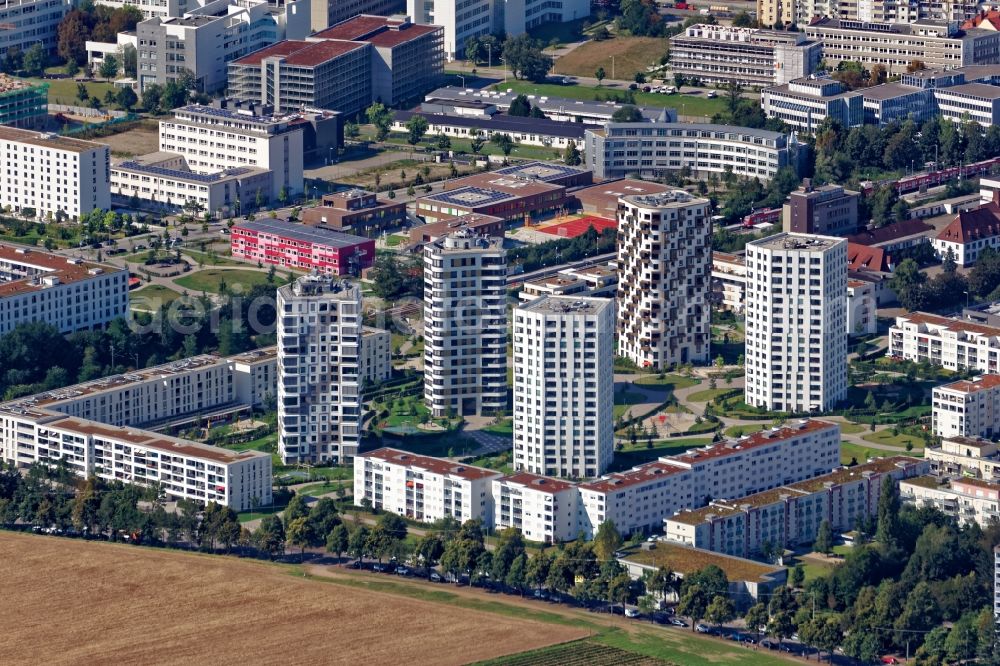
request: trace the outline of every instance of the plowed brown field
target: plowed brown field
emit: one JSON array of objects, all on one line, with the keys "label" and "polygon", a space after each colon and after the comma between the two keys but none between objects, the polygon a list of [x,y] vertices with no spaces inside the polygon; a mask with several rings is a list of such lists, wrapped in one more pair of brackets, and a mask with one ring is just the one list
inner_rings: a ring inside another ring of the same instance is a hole
[{"label": "plowed brown field", "polygon": [[294,577],[287,568],[228,557],[215,557],[0,531],[0,603],[3,609],[3,664],[205,664],[210,666],[264,664],[463,664],[528,650],[586,635],[586,631]]}]

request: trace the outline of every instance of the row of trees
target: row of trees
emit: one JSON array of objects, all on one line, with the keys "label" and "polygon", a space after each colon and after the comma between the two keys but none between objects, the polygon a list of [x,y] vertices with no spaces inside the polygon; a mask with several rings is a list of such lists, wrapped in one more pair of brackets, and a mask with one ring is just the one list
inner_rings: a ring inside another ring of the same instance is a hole
[{"label": "row of trees", "polygon": [[86,40],[113,43],[120,32],[135,30],[137,23],[143,19],[142,13],[136,6],[128,5],[118,8],[112,8],[105,6],[97,6],[90,0],[85,0],[64,16],[57,29],[58,36],[57,47],[57,54],[68,63],[73,61],[79,68],[87,64]]},{"label": "row of trees", "polygon": [[956,304],[974,299],[993,300],[1000,298],[1000,254],[992,248],[984,248],[975,265],[966,276],[958,273],[954,258],[949,255],[944,258],[942,272],[931,278],[919,270],[918,264],[912,259],[905,259],[896,267],[890,284],[903,306],[912,311],[926,311],[953,310]]},{"label": "row of trees", "polygon": [[508,251],[508,262],[512,265],[520,265],[526,273],[539,268],[559,263],[569,262],[614,251],[616,244],[617,233],[615,229],[604,229],[599,234],[594,227],[590,227],[584,234],[572,239],[560,239],[539,244],[515,248]]}]

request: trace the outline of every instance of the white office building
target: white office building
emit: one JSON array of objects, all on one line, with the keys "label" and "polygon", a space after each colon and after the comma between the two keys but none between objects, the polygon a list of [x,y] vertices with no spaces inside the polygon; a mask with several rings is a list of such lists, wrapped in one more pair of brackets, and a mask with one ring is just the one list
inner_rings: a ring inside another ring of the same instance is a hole
[{"label": "white office building", "polygon": [[180,17],[190,8],[195,8],[204,4],[204,0],[95,0],[95,5],[119,9],[128,6],[138,8],[145,19],[156,18]]},{"label": "white office building", "polygon": [[32,248],[2,244],[0,248],[0,335],[6,334],[22,323],[41,322],[53,325],[63,333],[98,328],[129,314],[128,270],[49,253]]},{"label": "white office building", "polygon": [[518,473],[493,480],[494,529],[516,528],[528,540],[550,544],[573,540],[578,536],[578,516],[579,494],[576,484],[559,479],[537,475],[526,472]]},{"label": "white office building", "polygon": [[507,408],[507,374],[506,257],[502,238],[481,236],[461,229],[427,244],[424,249],[424,395],[426,404],[435,417],[495,414]]},{"label": "white office building", "polygon": [[39,43],[43,45],[48,53],[56,52],[58,41],[58,26],[67,13],[75,7],[73,0],[5,0],[0,6],[0,24],[4,24],[4,29],[0,31],[0,56],[6,56],[8,50],[15,47],[23,54],[34,44]]},{"label": "white office building", "polygon": [[263,0],[212,0],[179,15],[150,17],[138,24],[136,30],[138,45],[137,72],[140,92],[152,83],[162,85],[178,80],[187,72],[193,73],[195,89],[209,94],[224,89],[227,83],[227,63],[285,39],[302,39],[311,33],[310,0],[294,0],[277,5]]},{"label": "white office building", "polygon": [[614,304],[610,300],[597,298],[546,296],[516,308],[513,315],[514,390],[513,395],[513,464],[516,469],[538,474],[588,479],[602,474],[611,463],[614,449],[613,414],[614,392],[613,360],[614,354]]},{"label": "white office building", "polygon": [[[184,157],[190,170],[199,174],[216,174],[224,170],[252,167],[268,170],[272,173],[270,191],[260,191],[265,202],[278,199],[283,189],[289,196],[303,192],[303,124],[292,122],[298,118],[290,116],[257,115],[252,108],[227,109],[198,105],[189,105],[175,110],[173,119],[160,122],[159,148],[161,152],[176,153]],[[242,192],[242,205],[253,205],[257,192]]]},{"label": "white office building", "polygon": [[21,468],[33,463],[65,460],[73,473],[82,478],[94,475],[105,480],[159,487],[170,497],[206,503],[213,501],[240,511],[268,504],[272,501],[272,468],[270,454],[254,451],[238,452],[128,427],[120,427],[68,416],[46,408],[3,405],[0,409],[0,458]]},{"label": "white office building", "polygon": [[747,284],[746,325],[745,402],[774,411],[805,412],[830,409],[847,396],[847,241],[841,238],[813,235],[783,233],[750,243],[746,247]]},{"label": "white office building", "polygon": [[362,395],[360,365],[362,329],[361,287],[324,276],[309,275],[278,289],[277,302],[279,454],[284,463],[349,463],[357,452],[360,440]]},{"label": "white office building", "polygon": [[46,133],[0,125],[0,161],[4,166],[3,175],[0,179],[0,206],[22,214],[34,211],[34,215],[43,219],[54,219],[62,213],[73,221],[95,209],[110,209],[110,151],[108,145]]},{"label": "white office building", "polygon": [[386,511],[418,521],[431,523],[446,518],[452,518],[461,523],[470,520],[481,520],[487,528],[493,527],[493,481],[503,476],[502,472],[462,464],[439,458],[428,457],[390,448],[382,448],[354,457],[354,496],[356,505],[367,499],[375,509]]},{"label": "white office building", "polygon": [[619,274],[617,337],[619,355],[626,357],[640,367],[663,368],[676,364],[705,362],[709,359],[710,319],[709,297],[711,268],[709,201],[678,190],[655,194],[626,196],[619,199],[617,263]]},{"label": "white office building", "polygon": [[1000,375],[990,374],[971,380],[961,380],[933,388],[932,413],[934,435],[944,438],[962,437],[975,438],[983,437],[989,439],[1000,433]]}]

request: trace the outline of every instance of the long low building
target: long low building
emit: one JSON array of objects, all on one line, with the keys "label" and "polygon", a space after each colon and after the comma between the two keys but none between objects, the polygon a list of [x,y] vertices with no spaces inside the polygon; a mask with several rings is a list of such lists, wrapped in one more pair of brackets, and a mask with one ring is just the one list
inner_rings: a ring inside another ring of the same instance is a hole
[{"label": "long low building", "polygon": [[714,501],[709,505],[693,511],[684,511],[665,519],[665,540],[738,557],[748,557],[760,553],[766,544],[787,548],[815,542],[821,521],[827,520],[834,533],[854,530],[860,520],[874,516],[877,512],[880,489],[886,475],[898,481],[927,473],[930,468],[926,461],[908,457],[898,456],[873,461],[738,499]]},{"label": "long low building", "polygon": [[206,503],[213,501],[240,511],[270,504],[272,500],[272,467],[270,453],[254,451],[238,452],[128,427],[120,427],[68,416],[49,409],[5,406],[0,407],[0,457],[7,462],[22,467],[34,463],[50,463],[64,459],[73,473],[82,478],[94,475],[103,479],[159,488],[170,497]]},{"label": "long low building", "polygon": [[1000,520],[1000,483],[973,478],[955,478],[948,480],[935,476],[925,475],[899,483],[901,500],[919,507],[932,507],[953,518],[961,525],[977,524],[984,529]]},{"label": "long low building", "polygon": [[888,353],[890,357],[917,362],[925,362],[956,371],[964,370],[994,374],[1000,371],[1000,328],[922,312],[916,312],[896,317],[896,324],[889,329],[889,346]]},{"label": "long low building", "polygon": [[730,171],[735,175],[770,180],[784,167],[791,167],[797,174],[800,170],[800,160],[806,148],[798,143],[794,136],[772,131],[724,125],[656,122],[636,123],[611,123],[598,130],[587,130],[584,154],[587,166],[598,179],[624,178],[628,176],[655,177],[688,167],[698,177],[713,173],[721,174]]},{"label": "long low building", "polygon": [[111,265],[88,262],[27,247],[0,244],[0,335],[8,333],[21,323],[41,322],[53,325],[63,333],[98,328],[127,315],[129,306],[128,271]]},{"label": "long low building", "polygon": [[188,166],[185,156],[173,153],[158,152],[115,162],[111,166],[111,192],[117,203],[125,206],[132,197],[146,203],[161,205],[173,210],[179,210],[192,204],[198,204],[203,211],[229,214],[234,211],[241,192],[272,192],[272,171],[256,167],[235,167],[208,174],[195,173]]},{"label": "long low building", "polygon": [[[446,471],[457,469],[476,480],[487,478],[492,484],[491,515],[476,513],[486,505],[475,506],[461,518],[479,517],[497,528],[517,527],[531,540],[552,543],[583,535],[590,539],[602,523],[611,520],[622,534],[660,531],[664,519],[682,510],[701,508],[710,498],[739,498],[813,478],[836,469],[839,465],[840,429],[837,424],[804,419],[788,427],[774,428],[736,439],[715,444],[580,483],[525,473],[507,477],[493,471],[460,465],[446,460],[408,454],[395,462],[426,472],[436,470],[434,479],[424,475],[422,483],[443,484],[448,477]],[[360,499],[366,497],[381,508],[431,523],[442,515],[440,510],[431,511],[425,499],[417,518],[416,490],[398,482],[399,472],[388,473],[400,453],[389,448],[355,457],[355,494]],[[431,485],[427,493],[445,492]]]},{"label": "long low building", "polygon": [[428,133],[434,135],[439,133],[449,137],[469,139],[478,134],[487,141],[496,136],[507,135],[517,144],[550,147],[557,149],[563,149],[572,144],[582,149],[584,143],[584,134],[587,129],[594,129],[598,126],[544,119],[503,115],[496,115],[492,117],[476,117],[427,113],[420,111],[396,111],[393,116],[392,129],[397,132],[408,132],[406,125],[413,116],[422,116],[428,123]]},{"label": "long low building", "polygon": [[375,240],[346,234],[315,226],[307,226],[287,221],[262,219],[253,221],[244,220],[233,226],[231,234],[231,251],[234,258],[308,271],[316,270],[322,273],[340,275],[358,275],[373,264],[375,255]]},{"label": "long low building", "polygon": [[564,208],[568,200],[565,186],[547,182],[543,180],[495,172],[472,175],[448,181],[443,191],[420,197],[415,201],[415,214],[430,223],[472,214],[487,215],[501,218],[508,222],[537,218]]},{"label": "long low building", "polygon": [[850,91],[840,82],[830,78],[805,77],[791,80],[787,83],[762,89],[761,94],[761,103],[763,111],[768,118],[776,118],[791,126],[809,133],[813,132],[828,118],[839,123],[846,129],[864,124],[864,109],[862,92]]},{"label": "long low building", "polygon": [[460,522],[479,519],[488,527],[493,527],[493,506],[492,483],[503,476],[502,472],[411,453],[391,448],[382,448],[354,457],[354,500],[357,505],[367,499],[375,509],[391,512],[417,521],[431,523],[446,518],[453,518]]}]

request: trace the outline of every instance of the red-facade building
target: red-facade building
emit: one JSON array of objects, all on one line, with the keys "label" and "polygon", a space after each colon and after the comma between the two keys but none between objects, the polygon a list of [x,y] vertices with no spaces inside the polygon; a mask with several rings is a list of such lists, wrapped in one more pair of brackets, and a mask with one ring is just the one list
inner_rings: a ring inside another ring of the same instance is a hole
[{"label": "red-facade building", "polygon": [[360,275],[361,271],[372,266],[375,256],[375,240],[277,219],[268,220],[243,221],[232,227],[231,244],[232,256],[236,259],[310,271],[315,270],[323,274],[346,275]]}]

